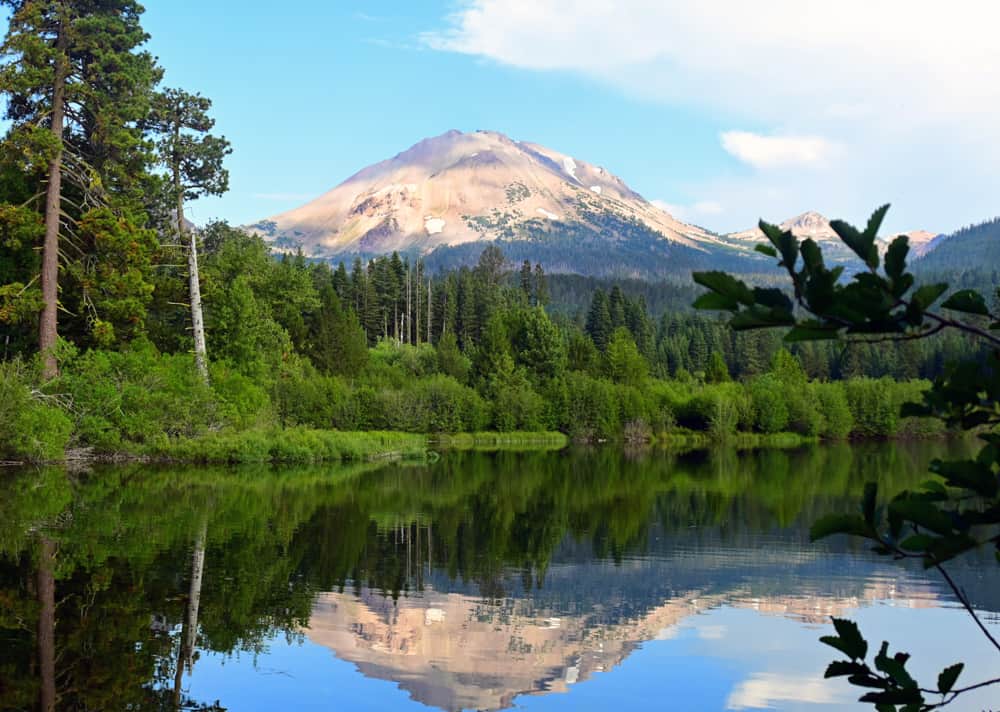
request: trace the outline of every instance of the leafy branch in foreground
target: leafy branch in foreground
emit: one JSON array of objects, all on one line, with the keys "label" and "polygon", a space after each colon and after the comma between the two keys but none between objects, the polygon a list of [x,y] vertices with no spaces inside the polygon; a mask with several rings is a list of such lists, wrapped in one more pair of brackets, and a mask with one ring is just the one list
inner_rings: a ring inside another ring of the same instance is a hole
[{"label": "leafy branch in foreground", "polygon": [[[932,462],[931,471],[939,477],[925,482],[918,491],[904,491],[880,506],[876,484],[867,485],[859,513],[830,515],[817,521],[810,532],[813,540],[840,533],[872,540],[874,552],[899,559],[920,558],[926,568],[936,568],[984,635],[1000,653],[1000,644],[978,617],[970,601],[942,564],[977,547],[992,545],[1000,562],[1000,369],[1000,318],[979,292],[966,289],[949,293],[945,282],[918,286],[913,274],[907,271],[908,238],[899,235],[882,252],[876,239],[889,205],[875,211],[862,231],[843,221],[830,222],[838,237],[859,257],[865,267],[847,280],[843,266],[827,268],[819,245],[763,221],[758,224],[770,243],[756,246],[757,251],[775,258],[791,279],[791,293],[775,288],[751,287],[726,272],[695,272],[694,281],[710,290],[695,301],[695,308],[731,311],[730,325],[737,330],[786,327],[785,341],[841,340],[871,342],[922,339],[947,329],[956,329],[995,348],[985,359],[968,359],[949,365],[924,396],[924,403],[903,405],[902,416],[937,417],[953,427],[977,432],[984,445],[974,459]],[[874,703],[878,710],[922,711],[950,704],[959,694],[1000,682],[1000,678],[957,689],[955,683],[964,666],[960,662],[942,671],[936,688],[921,687],[906,671],[907,653],[889,656],[886,642],[874,660],[874,671],[865,661],[868,646],[854,622],[833,619],[838,635],[820,639],[846,654],[850,660],[834,661],[825,672],[827,677],[846,676],[853,685],[872,689],[859,699]],[[927,694],[942,696],[939,702],[927,702]]]}]

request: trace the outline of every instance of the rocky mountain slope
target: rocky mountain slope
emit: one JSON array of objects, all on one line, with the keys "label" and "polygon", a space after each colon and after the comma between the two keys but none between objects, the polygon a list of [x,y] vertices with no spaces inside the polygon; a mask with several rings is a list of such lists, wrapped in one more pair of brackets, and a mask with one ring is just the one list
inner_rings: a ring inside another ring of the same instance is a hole
[{"label": "rocky mountain slope", "polygon": [[[499,132],[450,132],[422,141],[394,157],[363,169],[324,195],[300,207],[250,226],[280,249],[302,249],[309,256],[331,258],[378,255],[396,251],[427,255],[434,252],[439,261],[464,261],[469,254],[477,256],[485,241],[501,241],[512,260],[515,252],[527,250],[554,271],[575,271],[593,274],[619,273],[636,275],[687,267],[704,262],[720,245],[712,233],[680,221],[649,202],[608,170],[536,144],[512,140]],[[736,252],[722,245],[723,252]]]},{"label": "rocky mountain slope", "polygon": [[[779,226],[784,230],[791,230],[799,239],[811,238],[818,243],[828,254],[841,259],[852,256],[831,227],[829,219],[816,211],[809,211],[784,221]],[[920,258],[934,248],[938,234],[922,230],[915,230],[903,233],[897,233],[881,237],[880,241],[886,245],[899,234],[905,234],[909,239],[912,254]],[[725,235],[722,239],[732,245],[752,248],[756,244],[766,240],[762,230],[755,228]]]},{"label": "rocky mountain slope", "polygon": [[[311,202],[248,226],[279,250],[302,250],[309,257],[342,260],[399,252],[426,258],[432,269],[474,263],[487,242],[498,242],[511,262],[540,261],[548,271],[611,277],[661,278],[707,268],[752,272],[771,267],[752,247],[765,238],[757,228],[722,236],[679,220],[647,200],[606,169],[537,144],[514,140],[498,132],[482,131],[467,133],[454,130],[423,140],[391,158],[365,168]],[[826,217],[809,211],[782,223],[782,227],[824,243],[833,262],[853,258],[833,232]],[[936,243],[934,234],[919,231],[909,233],[916,255],[922,255]]]}]

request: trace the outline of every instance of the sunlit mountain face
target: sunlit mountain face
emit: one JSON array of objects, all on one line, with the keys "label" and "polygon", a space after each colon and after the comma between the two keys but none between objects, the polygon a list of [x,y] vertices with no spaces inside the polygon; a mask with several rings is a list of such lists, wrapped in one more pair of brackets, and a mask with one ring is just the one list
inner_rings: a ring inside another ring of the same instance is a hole
[{"label": "sunlit mountain face", "polygon": [[[424,139],[392,157],[363,168],[327,192],[294,209],[262,219],[248,228],[268,241],[277,252],[301,250],[310,257],[342,262],[398,252],[425,259],[432,268],[474,263],[486,244],[497,244],[514,264],[526,259],[542,264],[548,272],[651,279],[687,274],[693,269],[717,268],[748,272],[768,272],[774,266],[753,248],[767,239],[757,227],[725,235],[678,219],[660,204],[649,201],[605,168],[540,144],[517,140],[495,131],[451,132]],[[780,223],[802,239],[811,238],[822,244],[829,260],[848,263],[858,259],[840,241],[826,217],[812,210]],[[916,256],[933,248],[935,234],[916,230],[906,233]],[[894,236],[882,236],[883,247]]]},{"label": "sunlit mountain face", "polygon": [[[888,561],[845,541],[809,544],[808,525],[823,513],[854,507],[865,480],[876,479],[887,494],[918,483],[928,460],[962,444],[815,447],[798,451],[670,453],[578,450],[556,453],[452,453],[431,464],[362,465],[344,468],[153,470],[135,467],[69,475],[58,470],[11,475],[0,482],[0,640],[0,708],[33,709],[43,688],[59,696],[67,709],[352,709],[622,709],[846,709],[853,703],[852,690],[821,675],[833,653],[818,643],[831,615],[857,617],[873,638],[884,636],[913,653],[916,665],[938,670],[958,655],[970,662],[970,679],[990,672],[975,669],[981,637],[934,573]],[[1000,610],[995,570],[971,562],[952,571],[992,627]],[[55,633],[51,645],[37,636],[46,621]],[[56,607],[44,607],[48,580]],[[51,655],[52,675],[37,663]]]},{"label": "sunlit mountain face", "polygon": [[[903,571],[897,578],[875,567],[843,573],[836,569],[852,562],[849,554],[825,552],[821,558],[804,551],[796,540],[775,535],[745,544],[660,536],[664,533],[655,525],[649,532],[658,542],[671,543],[620,562],[575,560],[574,551],[558,551],[540,587],[527,591],[515,575],[498,583],[509,593],[495,600],[450,590],[444,580],[441,591],[426,583],[421,590],[394,600],[368,587],[352,593],[330,592],[318,595],[306,632],[307,640],[330,649],[339,658],[354,664],[365,677],[394,681],[416,701],[445,710],[497,710],[514,707],[519,696],[570,692],[573,687],[627,663],[629,656],[647,643],[669,640],[690,629],[709,641],[729,635],[724,626],[702,623],[713,612],[727,609],[750,610],[764,617],[779,617],[818,627],[861,606],[887,604],[903,608],[931,608],[949,604],[931,582]],[[842,699],[836,687],[813,675],[809,679],[830,699]]]}]

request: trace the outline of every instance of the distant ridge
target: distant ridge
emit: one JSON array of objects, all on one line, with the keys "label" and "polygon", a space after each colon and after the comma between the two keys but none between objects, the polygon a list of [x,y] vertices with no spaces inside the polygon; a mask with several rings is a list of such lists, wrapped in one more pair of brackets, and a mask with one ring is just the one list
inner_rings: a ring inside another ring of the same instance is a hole
[{"label": "distant ridge", "polygon": [[[837,259],[853,259],[853,255],[842,243],[830,224],[830,220],[820,213],[813,211],[809,211],[784,221],[778,226],[785,230],[790,230],[801,239],[811,238],[824,248],[828,256]],[[889,241],[899,235],[907,235],[912,254],[918,257],[925,255],[935,247],[938,234],[922,230],[914,230],[909,232],[897,233],[879,237],[884,247]],[[722,238],[732,243],[750,246],[767,240],[762,231],[756,227],[751,229],[729,234]]]}]

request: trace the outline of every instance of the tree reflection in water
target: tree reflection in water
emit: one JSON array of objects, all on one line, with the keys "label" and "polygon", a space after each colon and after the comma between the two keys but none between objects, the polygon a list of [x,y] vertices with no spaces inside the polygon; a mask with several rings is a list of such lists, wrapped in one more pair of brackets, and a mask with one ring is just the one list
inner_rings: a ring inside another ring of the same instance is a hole
[{"label": "tree reflection in water", "polygon": [[[625,454],[612,449],[555,453],[452,453],[435,463],[277,469],[161,469],[130,465],[74,475],[58,469],[3,473],[0,486],[0,707],[16,709],[210,709],[226,705],[185,695],[185,675],[197,664],[198,652],[261,654],[275,634],[302,641],[311,617],[310,638],[337,651],[372,676],[400,680],[415,697],[448,709],[457,704],[507,706],[515,693],[561,689],[598,668],[616,665],[645,636],[651,638],[699,604],[738,599],[741,605],[783,608],[785,615],[822,616],[839,601],[887,594],[862,578],[840,578],[822,565],[830,549],[805,545],[809,522],[856,499],[865,481],[876,478],[886,494],[923,480],[926,462],[948,444],[815,447],[792,451]],[[460,633],[451,620],[472,621],[463,634],[480,637],[451,658],[452,688],[427,683],[427,665],[444,665],[439,648]],[[789,561],[828,581],[823,600],[803,577],[792,582]],[[505,660],[532,659],[534,667],[515,662],[491,672],[486,662],[500,644]],[[426,646],[403,662],[384,646]],[[597,635],[608,642],[603,658],[585,643]],[[994,604],[982,589],[969,591],[987,607]],[[511,621],[531,624],[507,636]],[[669,561],[669,568],[644,567],[647,561]],[[495,697],[476,697],[492,683]]]}]

